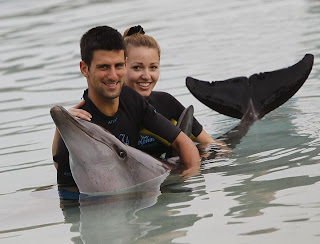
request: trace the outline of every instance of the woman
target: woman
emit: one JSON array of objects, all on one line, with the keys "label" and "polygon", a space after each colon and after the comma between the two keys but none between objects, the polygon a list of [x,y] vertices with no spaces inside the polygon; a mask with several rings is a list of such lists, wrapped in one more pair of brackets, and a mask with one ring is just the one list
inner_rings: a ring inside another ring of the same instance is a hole
[{"label": "woman", "polygon": [[[169,120],[173,121],[177,121],[185,108],[180,102],[171,95],[165,92],[152,91],[158,81],[160,73],[160,47],[154,38],[146,34],[141,26],[135,26],[128,29],[124,32],[124,37],[127,54],[127,73],[125,81],[126,85],[136,90],[139,94],[147,99],[149,103],[155,107],[157,111]],[[142,130],[138,144],[141,150],[158,157],[162,154],[167,151],[168,144],[155,135],[150,134],[147,130]],[[213,140],[210,135],[207,134],[200,123],[195,119],[193,120],[192,137],[194,141],[203,144],[214,143],[221,147],[225,147],[225,143]]]}]

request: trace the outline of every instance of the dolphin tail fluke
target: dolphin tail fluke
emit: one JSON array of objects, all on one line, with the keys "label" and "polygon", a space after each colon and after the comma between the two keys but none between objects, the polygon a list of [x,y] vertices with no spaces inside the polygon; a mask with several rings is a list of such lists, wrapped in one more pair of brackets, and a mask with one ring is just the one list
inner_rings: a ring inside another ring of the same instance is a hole
[{"label": "dolphin tail fluke", "polygon": [[302,60],[295,64],[289,67],[273,71],[256,74],[251,75],[249,78],[245,77],[237,77],[221,81],[216,81],[210,82],[198,80],[191,77],[186,77],[186,84],[191,93],[201,102],[219,113],[236,118],[241,119],[248,110],[250,103],[252,103],[255,112],[258,119],[260,119],[266,114],[280,106],[293,96],[297,92],[307,79],[312,69],[314,58],[313,54],[306,54]]}]

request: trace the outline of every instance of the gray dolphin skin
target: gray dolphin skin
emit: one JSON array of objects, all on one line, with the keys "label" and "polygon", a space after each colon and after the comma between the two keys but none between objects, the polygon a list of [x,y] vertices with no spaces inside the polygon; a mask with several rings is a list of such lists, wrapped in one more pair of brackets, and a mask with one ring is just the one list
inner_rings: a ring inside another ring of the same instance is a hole
[{"label": "gray dolphin skin", "polygon": [[160,161],[145,153],[134,148],[124,144],[114,136],[101,127],[93,123],[73,117],[67,110],[60,106],[53,106],[50,111],[52,117],[69,151],[70,163],[70,167],[75,181],[81,193],[93,195],[108,194],[141,190],[159,190],[161,184],[170,173],[170,169]]}]

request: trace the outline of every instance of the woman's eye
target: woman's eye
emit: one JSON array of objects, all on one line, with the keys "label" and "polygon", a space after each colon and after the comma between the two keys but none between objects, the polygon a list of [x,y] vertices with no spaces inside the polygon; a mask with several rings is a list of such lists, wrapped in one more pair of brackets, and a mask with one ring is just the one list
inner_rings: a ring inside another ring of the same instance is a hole
[{"label": "woman's eye", "polygon": [[133,66],[132,69],[135,70],[139,70],[140,68],[140,66]]}]

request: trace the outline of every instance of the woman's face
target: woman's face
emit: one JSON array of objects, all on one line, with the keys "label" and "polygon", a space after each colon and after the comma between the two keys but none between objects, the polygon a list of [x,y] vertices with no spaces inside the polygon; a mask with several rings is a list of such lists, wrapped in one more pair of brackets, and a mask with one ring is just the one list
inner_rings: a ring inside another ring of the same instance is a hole
[{"label": "woman's face", "polygon": [[127,49],[128,53],[127,62],[127,73],[125,79],[125,84],[130,87],[137,91],[141,96],[145,97],[149,96],[151,92],[159,78],[160,72],[160,61],[157,49],[145,47],[137,47],[129,46]]}]

